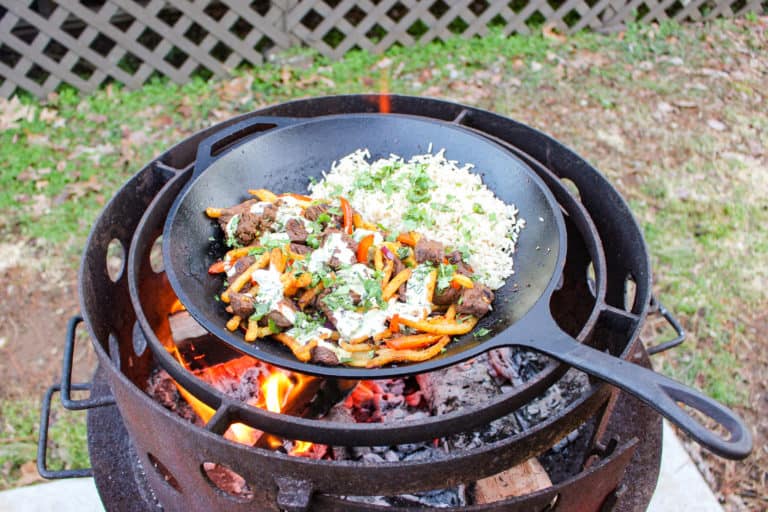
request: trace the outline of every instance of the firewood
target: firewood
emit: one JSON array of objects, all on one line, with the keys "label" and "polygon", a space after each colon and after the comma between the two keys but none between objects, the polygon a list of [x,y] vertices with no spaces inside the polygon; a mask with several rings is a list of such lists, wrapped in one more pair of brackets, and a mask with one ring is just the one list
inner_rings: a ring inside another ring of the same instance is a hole
[{"label": "firewood", "polygon": [[528,494],[551,486],[552,482],[545,470],[535,457],[495,475],[477,481],[475,487],[475,504],[488,504],[508,498]]},{"label": "firewood", "polygon": [[174,340],[177,344],[185,340],[192,339],[207,335],[207,331],[185,310],[169,316],[169,324],[173,340]]}]

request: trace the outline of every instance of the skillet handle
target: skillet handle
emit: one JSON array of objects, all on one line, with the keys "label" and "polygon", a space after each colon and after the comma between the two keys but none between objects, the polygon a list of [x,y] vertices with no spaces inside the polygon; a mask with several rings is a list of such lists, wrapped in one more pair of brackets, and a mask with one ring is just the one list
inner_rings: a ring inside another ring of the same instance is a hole
[{"label": "skillet handle", "polygon": [[[748,456],[752,449],[752,438],[747,425],[732,411],[706,395],[658,373],[579,343],[562,331],[521,344],[542,352],[616,386],[640,399],[674,423],[700,444],[716,454],[729,459],[742,459]],[[726,439],[706,427],[677,404],[677,402],[687,405],[714,420],[729,433],[730,437]]]},{"label": "skillet handle", "polygon": [[265,116],[254,116],[217,131],[212,135],[203,140],[198,147],[192,179],[197,177],[224,153],[226,149],[230,148],[238,142],[249,136],[269,131],[273,129],[306,122],[306,119],[300,118]]}]

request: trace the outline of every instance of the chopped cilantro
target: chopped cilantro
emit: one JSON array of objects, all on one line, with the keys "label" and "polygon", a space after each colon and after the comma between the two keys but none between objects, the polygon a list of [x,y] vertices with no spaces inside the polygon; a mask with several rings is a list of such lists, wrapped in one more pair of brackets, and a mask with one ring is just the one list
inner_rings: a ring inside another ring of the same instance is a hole
[{"label": "chopped cilantro", "polygon": [[456,265],[444,264],[441,263],[438,268],[437,287],[438,291],[446,290],[450,285],[452,279],[456,271]]},{"label": "chopped cilantro", "polygon": [[407,246],[402,246],[397,249],[397,257],[402,260],[404,260],[408,258],[410,254],[410,250]]},{"label": "chopped cilantro", "polygon": [[240,219],[240,215],[234,215],[231,219],[226,226],[226,242],[227,246],[232,247],[240,247],[239,242],[236,237],[236,233]]},{"label": "chopped cilantro", "polygon": [[249,321],[258,321],[270,312],[270,305],[267,303],[259,302],[255,302],[254,305],[255,310],[253,314],[249,317]]},{"label": "chopped cilantro", "polygon": [[471,253],[469,247],[465,245],[461,245],[457,249],[461,254],[462,260],[466,263],[468,263]]},{"label": "chopped cilantro", "polygon": [[495,212],[491,212],[489,215],[489,218],[491,222],[496,222],[497,218],[497,214]]},{"label": "chopped cilantro", "polygon": [[270,333],[275,334],[279,332],[281,332],[280,331],[275,322],[272,318],[268,318],[268,326]]},{"label": "chopped cilantro", "polygon": [[331,217],[328,213],[324,212],[320,214],[319,214],[317,218],[317,222],[320,223],[327,223],[331,221]]},{"label": "chopped cilantro", "polygon": [[478,203],[474,203],[473,206],[473,212],[479,214],[484,214],[485,212],[482,206]]},{"label": "chopped cilantro", "polygon": [[410,231],[415,230],[426,225],[431,225],[432,220],[425,208],[414,206],[410,206],[405,212],[403,216],[405,229]]},{"label": "chopped cilantro", "polygon": [[311,247],[311,248],[315,249],[319,248],[320,244],[319,238],[316,234],[312,233],[314,234],[308,234],[306,241],[307,246]]},{"label": "chopped cilantro", "polygon": [[490,330],[484,327],[480,327],[482,328],[477,329],[473,334],[474,337],[483,337],[487,335],[490,331]]},{"label": "chopped cilantro", "polygon": [[248,251],[248,255],[254,256],[259,255],[265,253],[267,249],[264,247],[258,246],[260,247],[255,247],[251,249]]}]

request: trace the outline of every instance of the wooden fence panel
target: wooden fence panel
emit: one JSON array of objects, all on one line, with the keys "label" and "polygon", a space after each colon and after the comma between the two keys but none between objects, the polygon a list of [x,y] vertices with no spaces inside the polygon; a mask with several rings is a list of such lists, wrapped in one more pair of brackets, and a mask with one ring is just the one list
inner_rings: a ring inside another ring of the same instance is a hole
[{"label": "wooden fence panel", "polygon": [[164,76],[181,85],[195,76],[223,76],[239,65],[260,65],[268,53],[298,45],[308,46],[335,60],[356,48],[380,53],[396,44],[409,46],[460,35],[466,37],[486,35],[491,25],[501,27],[505,34],[529,34],[532,26],[547,23],[566,33],[588,28],[595,30],[617,30],[632,20],[648,22],[699,20],[762,11],[761,0],[516,0],[511,2],[486,0],[66,0],[0,0],[0,96],[8,97],[22,90],[42,98],[66,84],[87,93],[112,80],[136,89],[154,76]]}]

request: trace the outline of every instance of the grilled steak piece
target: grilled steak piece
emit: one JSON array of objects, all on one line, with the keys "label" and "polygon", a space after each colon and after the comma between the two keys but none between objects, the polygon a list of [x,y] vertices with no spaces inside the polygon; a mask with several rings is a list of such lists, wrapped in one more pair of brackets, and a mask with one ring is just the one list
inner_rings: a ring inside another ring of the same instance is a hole
[{"label": "grilled steak piece", "polygon": [[250,211],[251,206],[252,206],[259,202],[257,199],[250,199],[243,202],[230,208],[222,209],[222,213],[218,220],[222,230],[226,231],[226,226],[234,215],[241,215]]},{"label": "grilled steak piece", "polygon": [[330,206],[326,204],[319,204],[317,205],[312,205],[308,207],[304,210],[304,217],[311,221],[315,222],[320,215],[328,210]]},{"label": "grilled steak piece", "polygon": [[461,296],[456,308],[457,313],[462,314],[469,314],[479,318],[485,315],[491,308],[491,304],[494,299],[494,294],[492,290],[486,286],[479,283],[475,283],[473,288],[463,288],[461,292]]},{"label": "grilled steak piece", "polygon": [[471,266],[464,262],[462,256],[461,252],[457,251],[453,251],[446,256],[450,263],[456,265],[456,272],[470,277],[473,273]]},{"label": "grilled steak piece", "polygon": [[326,305],[324,301],[325,297],[332,293],[332,289],[325,289],[319,293],[315,299],[314,303],[316,308],[320,310],[328,320],[335,328],[336,320],[333,315],[333,311]]},{"label": "grilled steak piece", "polygon": [[[398,274],[407,267],[405,265],[397,256],[393,260],[394,265],[393,267],[392,278]],[[401,302],[405,302],[406,283],[402,283],[398,289],[398,297]]]},{"label": "grilled steak piece", "polygon": [[314,347],[311,352],[311,362],[324,365],[331,366],[336,366],[340,363],[335,353],[331,350],[327,348],[323,347]]},{"label": "grilled steak piece", "polygon": [[426,261],[431,261],[436,264],[438,264],[442,262],[444,255],[444,247],[442,243],[429,240],[424,237],[421,237],[415,247],[415,257],[418,263],[423,263]]},{"label": "grilled steak piece", "polygon": [[253,301],[253,297],[240,293],[230,293],[230,305],[232,308],[234,314],[241,317],[242,319],[246,319],[254,313],[255,309]]},{"label": "grilled steak piece", "polygon": [[308,234],[307,230],[303,223],[299,220],[295,218],[290,218],[286,223],[285,228],[291,242],[298,242],[302,243],[306,242]]},{"label": "grilled steak piece", "polygon": [[269,229],[275,220],[277,208],[271,204],[264,207],[262,213],[252,213],[248,210],[240,215],[235,235],[239,242],[243,245],[249,245],[258,239],[262,232]]},{"label": "grilled steak piece", "polygon": [[309,253],[312,249],[309,247],[305,245],[298,243],[291,243],[290,246],[290,250],[294,253],[300,255],[305,255]]},{"label": "grilled steak piece", "polygon": [[232,276],[228,276],[229,281],[234,281],[238,277],[257,260],[252,256],[244,256],[236,261],[234,265],[234,273]]},{"label": "grilled steak piece", "polygon": [[433,303],[437,305],[449,305],[456,302],[461,294],[461,290],[449,286],[442,290],[435,289],[433,296]]},{"label": "grilled steak piece", "polygon": [[[293,322],[288,319],[285,315],[278,310],[272,310],[264,317],[268,320],[272,320],[278,328],[284,329],[292,327]],[[298,310],[291,300],[287,299],[282,299],[279,304],[292,310],[295,312]]]}]

